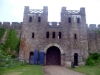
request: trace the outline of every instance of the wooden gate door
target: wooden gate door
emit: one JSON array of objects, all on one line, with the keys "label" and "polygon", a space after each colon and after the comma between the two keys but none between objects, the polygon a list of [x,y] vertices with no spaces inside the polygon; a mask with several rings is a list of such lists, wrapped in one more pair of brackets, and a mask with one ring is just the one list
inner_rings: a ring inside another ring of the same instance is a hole
[{"label": "wooden gate door", "polygon": [[46,59],[46,64],[49,65],[60,65],[60,51],[57,47],[53,46],[51,47],[47,50]]}]

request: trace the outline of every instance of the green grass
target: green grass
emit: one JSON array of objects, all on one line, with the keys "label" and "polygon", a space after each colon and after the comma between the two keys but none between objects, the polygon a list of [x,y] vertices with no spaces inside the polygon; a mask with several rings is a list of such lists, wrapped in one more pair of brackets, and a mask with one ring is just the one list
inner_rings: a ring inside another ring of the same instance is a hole
[{"label": "green grass", "polygon": [[19,66],[11,68],[0,68],[0,75],[45,75],[43,73],[43,69],[42,68],[44,67],[37,65],[25,65],[23,66]]},{"label": "green grass", "polygon": [[[81,66],[77,67],[73,69],[72,70],[83,73],[83,74],[90,75],[100,75],[100,67],[96,66]],[[70,69],[71,69],[71,68],[70,67]]]}]

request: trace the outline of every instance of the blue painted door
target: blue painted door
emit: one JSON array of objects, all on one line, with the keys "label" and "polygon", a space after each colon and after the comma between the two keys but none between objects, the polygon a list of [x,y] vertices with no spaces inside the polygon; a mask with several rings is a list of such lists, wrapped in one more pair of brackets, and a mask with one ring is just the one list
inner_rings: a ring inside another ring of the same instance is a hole
[{"label": "blue painted door", "polygon": [[40,65],[44,65],[44,52],[40,52]]},{"label": "blue painted door", "polygon": [[35,50],[34,53],[34,63],[35,65],[38,64],[38,50]]}]

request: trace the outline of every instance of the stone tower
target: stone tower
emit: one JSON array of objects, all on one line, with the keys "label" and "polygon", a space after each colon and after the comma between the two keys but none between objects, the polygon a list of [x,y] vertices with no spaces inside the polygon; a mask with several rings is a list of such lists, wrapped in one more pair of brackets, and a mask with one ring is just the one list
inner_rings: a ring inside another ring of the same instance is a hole
[{"label": "stone tower", "polygon": [[42,51],[45,53],[45,59],[44,57],[45,64],[50,65],[68,65],[72,62],[74,62],[75,65],[80,65],[83,61],[84,63],[84,59],[86,59],[88,55],[88,49],[87,32],[87,28],[86,19],[85,8],[80,8],[80,10],[67,10],[66,7],[62,7],[61,12],[61,22],[48,22],[48,7],[44,6],[43,9],[30,9],[29,6],[25,6],[24,13],[22,29],[21,36],[20,48],[19,57],[20,60],[26,60],[28,62],[30,61],[30,57],[33,52],[34,55],[34,50],[36,50],[36,48],[39,52]]}]

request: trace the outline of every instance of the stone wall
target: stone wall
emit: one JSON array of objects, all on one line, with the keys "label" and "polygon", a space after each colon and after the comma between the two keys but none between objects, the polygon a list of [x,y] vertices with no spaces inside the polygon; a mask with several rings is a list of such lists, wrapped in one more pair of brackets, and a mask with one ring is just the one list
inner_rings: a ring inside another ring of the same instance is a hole
[{"label": "stone wall", "polygon": [[[85,13],[85,8],[80,8],[80,10],[67,10],[66,7],[62,7],[61,12],[61,22],[48,22],[48,7],[43,7],[43,9],[37,10],[30,9],[27,5],[24,10],[23,24],[22,26],[21,43],[20,49],[19,56],[20,59],[24,59],[28,61],[29,61],[29,58],[30,52],[34,52],[35,49],[38,49],[39,51],[44,50],[44,51],[46,55],[45,49],[50,45],[58,47],[60,47],[60,50],[64,52],[61,53],[61,58],[62,62],[68,62],[68,61],[72,62],[74,58],[74,54],[77,53],[79,56],[78,61],[79,59],[79,63],[83,61],[82,57],[86,59],[88,55],[88,48],[87,31],[87,27]],[[49,38],[46,38],[46,33],[49,32]],[[71,19],[71,23],[68,22],[69,16]],[[51,37],[53,36],[53,32],[55,32],[55,38]],[[61,38],[58,37],[60,31],[61,33]],[[41,17],[41,22],[38,21],[39,17]],[[80,20],[80,21],[78,24],[77,21],[78,17]],[[32,38],[32,33],[34,33],[34,38]],[[75,37],[76,34],[76,39]]]},{"label": "stone wall", "polygon": [[[100,52],[100,33],[96,32],[99,30],[100,30],[100,23],[99,25],[93,24],[89,24],[91,25],[87,25],[87,27],[88,33],[87,31],[88,35],[88,44],[89,48],[88,46],[89,53],[98,52]],[[22,36],[21,35],[21,33],[22,21],[21,23],[15,22],[9,23],[11,22],[2,22],[4,23],[0,22],[0,27],[5,27],[3,28],[10,29],[11,28],[17,30],[18,32],[18,37]],[[50,28],[57,28],[61,29],[60,32],[62,29],[62,27],[61,22],[48,22],[47,25],[47,29],[48,29],[48,28],[52,31]],[[74,26],[74,28],[75,28],[75,27]],[[48,31],[48,30],[47,30],[47,31]]]},{"label": "stone wall", "polygon": [[18,33],[17,37],[18,36],[19,39],[21,36],[22,25],[22,21],[21,23],[15,22],[9,23],[11,22],[2,22],[4,23],[0,22],[0,27],[3,27],[7,29],[8,30],[9,29],[13,29],[17,31]]},{"label": "stone wall", "polygon": [[100,25],[92,24],[90,24],[88,28],[88,44],[89,48],[88,49],[89,53],[98,52],[100,52],[100,33],[97,31],[100,31]]},{"label": "stone wall", "polygon": [[7,29],[11,28],[17,30],[21,30],[22,25],[22,21],[21,23],[15,22],[9,23],[11,22],[2,22],[4,23],[0,22],[0,27],[5,27]]},{"label": "stone wall", "polygon": [[[30,52],[34,52],[35,48],[36,49],[40,51],[44,51],[46,56],[46,53],[47,49],[51,46],[55,46],[59,48],[61,53],[61,63],[62,65],[68,62],[68,63],[74,61],[74,54],[77,53],[78,55],[78,63],[80,63],[84,61],[88,56],[88,52],[89,53],[100,51],[100,43],[99,45],[100,37],[99,39],[100,34],[97,34],[96,31],[100,29],[100,25],[99,24],[97,29],[96,26],[97,25],[91,24],[88,28],[88,25],[86,23],[86,19],[85,8],[80,8],[80,10],[67,10],[67,8],[66,7],[62,7],[61,12],[61,22],[48,22],[48,7],[44,6],[43,9],[30,9],[29,6],[25,6],[24,11],[23,23],[14,22],[13,21],[11,25],[9,22],[3,22],[3,25],[0,21],[0,26],[3,27],[8,28],[6,29],[12,28],[18,31],[19,38],[20,37],[21,37],[20,46],[19,59],[23,59],[29,62],[29,60]],[[49,32],[49,38],[46,37],[46,33]],[[53,36],[53,32],[55,32],[55,38],[51,37]],[[61,32],[61,38],[59,38],[59,32]],[[71,23],[69,22],[69,18],[71,19]],[[32,36],[34,33],[34,37]]]}]

